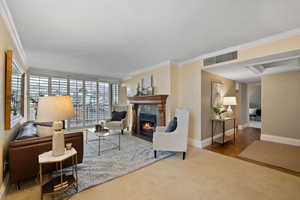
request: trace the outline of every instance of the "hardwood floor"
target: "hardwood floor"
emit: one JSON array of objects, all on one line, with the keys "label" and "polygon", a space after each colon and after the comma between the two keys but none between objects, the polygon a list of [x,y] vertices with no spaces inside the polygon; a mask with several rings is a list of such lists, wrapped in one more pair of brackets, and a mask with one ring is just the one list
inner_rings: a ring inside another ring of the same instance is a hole
[{"label": "hardwood floor", "polygon": [[246,147],[256,140],[260,140],[261,129],[260,131],[260,129],[248,127],[242,130],[238,130],[236,136],[236,143],[234,144],[233,142],[229,142],[223,145],[216,143],[213,144],[206,147],[205,148],[205,149],[219,153],[223,154],[224,155],[235,157],[239,155]]},{"label": "hardwood floor", "polygon": [[286,173],[300,177],[300,173],[294,171],[279,167],[256,161],[246,159],[238,157],[239,154],[249,145],[256,140],[260,140],[261,130],[261,129],[249,127],[242,130],[238,130],[236,136],[236,143],[234,144],[233,142],[229,142],[223,145],[216,143],[215,143],[204,148],[207,150],[222,154],[228,156],[233,157],[259,165],[274,169]]}]

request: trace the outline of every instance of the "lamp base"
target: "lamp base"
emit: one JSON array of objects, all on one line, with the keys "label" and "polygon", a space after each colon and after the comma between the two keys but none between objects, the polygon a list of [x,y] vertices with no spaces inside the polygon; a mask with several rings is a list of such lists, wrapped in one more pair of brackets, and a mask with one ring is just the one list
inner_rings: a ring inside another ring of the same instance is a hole
[{"label": "lamp base", "polygon": [[64,137],[64,133],[61,129],[60,131],[55,130],[53,135],[52,138],[52,155],[55,156],[60,156],[64,154],[65,152],[65,146]]},{"label": "lamp base", "polygon": [[232,113],[233,111],[230,105],[229,105],[227,109],[227,112]]}]

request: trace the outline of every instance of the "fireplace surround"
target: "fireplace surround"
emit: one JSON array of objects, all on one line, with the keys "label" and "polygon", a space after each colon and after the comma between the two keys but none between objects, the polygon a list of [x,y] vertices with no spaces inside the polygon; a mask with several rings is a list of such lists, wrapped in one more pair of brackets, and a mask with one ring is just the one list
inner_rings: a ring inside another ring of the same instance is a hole
[{"label": "fireplace surround", "polygon": [[152,141],[152,136],[156,126],[165,126],[166,120],[166,102],[168,95],[152,95],[150,96],[140,96],[128,97],[129,103],[132,104],[132,112],[133,116],[132,125],[132,134],[147,140]]}]

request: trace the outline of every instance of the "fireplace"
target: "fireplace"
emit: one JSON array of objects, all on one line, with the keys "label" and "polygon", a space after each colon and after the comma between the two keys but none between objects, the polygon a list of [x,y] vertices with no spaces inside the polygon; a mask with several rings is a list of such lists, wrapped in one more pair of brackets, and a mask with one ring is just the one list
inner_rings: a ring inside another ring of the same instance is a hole
[{"label": "fireplace", "polygon": [[153,135],[153,133],[157,124],[156,116],[155,114],[145,113],[140,113],[139,120],[139,133],[141,136],[148,137],[150,139],[152,139]]},{"label": "fireplace", "polygon": [[129,102],[133,105],[132,116],[133,114],[132,129],[132,134],[135,136],[140,137],[149,141],[152,141],[153,135],[154,129],[155,131],[156,126],[165,126],[165,117],[166,113],[165,110],[166,100],[168,95],[154,95],[152,96],[142,96],[128,97]]}]

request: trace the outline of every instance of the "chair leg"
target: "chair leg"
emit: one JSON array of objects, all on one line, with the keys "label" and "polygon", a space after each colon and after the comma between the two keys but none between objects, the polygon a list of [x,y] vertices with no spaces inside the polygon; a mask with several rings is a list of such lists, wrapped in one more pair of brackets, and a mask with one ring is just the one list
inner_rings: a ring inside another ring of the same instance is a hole
[{"label": "chair leg", "polygon": [[20,190],[21,186],[19,180],[16,184],[17,191],[18,190]]},{"label": "chair leg", "polygon": [[154,150],[154,156],[155,160],[157,157],[157,152],[158,151]]},{"label": "chair leg", "polygon": [[123,136],[124,134],[124,130],[122,128],[121,133]]},{"label": "chair leg", "polygon": [[186,152],[183,152],[183,160],[185,160]]}]

